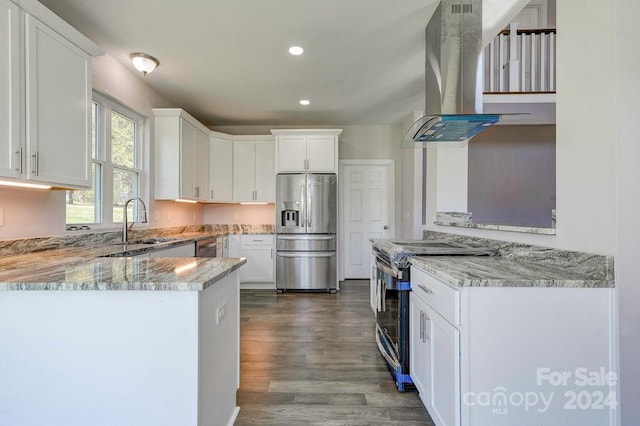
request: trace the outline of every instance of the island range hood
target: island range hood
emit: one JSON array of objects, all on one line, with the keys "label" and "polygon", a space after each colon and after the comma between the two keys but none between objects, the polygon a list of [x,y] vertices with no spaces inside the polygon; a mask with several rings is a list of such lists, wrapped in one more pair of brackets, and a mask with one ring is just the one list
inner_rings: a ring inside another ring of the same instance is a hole
[{"label": "island range hood", "polygon": [[502,114],[482,114],[482,107],[482,0],[441,0],[426,28],[425,93],[425,116],[416,121],[404,135],[409,144],[440,143],[464,146],[474,135],[498,122]]}]

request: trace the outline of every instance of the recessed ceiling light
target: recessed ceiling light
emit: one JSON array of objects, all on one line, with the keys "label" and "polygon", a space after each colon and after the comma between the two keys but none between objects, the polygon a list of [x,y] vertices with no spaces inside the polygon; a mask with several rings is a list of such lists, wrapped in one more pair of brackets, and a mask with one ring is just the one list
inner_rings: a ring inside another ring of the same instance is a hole
[{"label": "recessed ceiling light", "polygon": [[305,106],[310,105],[311,102],[308,100],[304,99],[299,101],[300,105],[301,105]]},{"label": "recessed ceiling light", "polygon": [[292,55],[301,55],[304,51],[304,49],[302,47],[298,46],[293,46],[289,48],[289,53]]}]

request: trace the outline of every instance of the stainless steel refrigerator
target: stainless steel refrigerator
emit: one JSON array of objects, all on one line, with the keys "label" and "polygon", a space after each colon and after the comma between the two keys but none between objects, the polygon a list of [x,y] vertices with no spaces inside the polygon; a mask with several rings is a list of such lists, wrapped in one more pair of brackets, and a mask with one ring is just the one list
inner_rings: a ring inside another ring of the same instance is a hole
[{"label": "stainless steel refrigerator", "polygon": [[337,178],[335,174],[310,174],[278,174],[276,180],[276,287],[278,292],[293,290],[300,291],[329,291],[334,293],[337,288],[336,224],[337,220]]}]

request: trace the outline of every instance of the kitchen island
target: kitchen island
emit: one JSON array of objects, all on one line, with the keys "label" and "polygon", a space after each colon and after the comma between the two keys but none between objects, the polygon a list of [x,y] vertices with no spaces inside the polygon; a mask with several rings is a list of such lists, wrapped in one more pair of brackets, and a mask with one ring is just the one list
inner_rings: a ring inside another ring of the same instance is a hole
[{"label": "kitchen island", "polygon": [[239,282],[238,269],[246,259],[118,257],[93,257],[89,254],[62,249],[6,257],[2,258],[0,273],[0,425],[199,425],[232,425],[237,414],[235,397],[239,382]]}]

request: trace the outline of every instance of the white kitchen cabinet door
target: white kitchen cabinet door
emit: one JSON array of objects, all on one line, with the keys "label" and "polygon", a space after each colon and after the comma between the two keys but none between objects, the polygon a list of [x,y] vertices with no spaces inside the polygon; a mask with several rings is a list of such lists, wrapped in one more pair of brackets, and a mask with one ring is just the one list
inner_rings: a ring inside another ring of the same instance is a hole
[{"label": "white kitchen cabinet door", "polygon": [[6,0],[0,0],[0,176],[15,178],[20,177],[21,151],[20,130],[20,116],[21,104],[20,100],[19,31],[19,10],[16,5]]},{"label": "white kitchen cabinet door", "polygon": [[421,399],[425,405],[430,399],[430,389],[431,391],[430,381],[428,376],[430,371],[428,367],[429,357],[429,344],[426,326],[426,303],[412,292],[410,295],[410,333],[410,375],[419,393]]},{"label": "white kitchen cabinet door", "polygon": [[25,14],[26,76],[26,145],[28,158],[23,160],[27,166],[27,178],[67,186],[87,187],[91,185],[91,148],[89,135],[91,103],[91,65],[90,56],[46,25],[29,14]]},{"label": "white kitchen cabinet door", "polygon": [[204,201],[208,199],[209,195],[208,187],[209,143],[208,129],[196,120],[184,110],[175,108],[153,109],[155,125],[155,199],[186,199],[198,201]]},{"label": "white kitchen cabinet door", "polygon": [[184,120],[180,120],[180,164],[178,165],[180,172],[180,187],[179,198],[196,198],[195,191],[195,185],[194,174],[195,166],[196,144],[195,138],[196,130],[194,126]]},{"label": "white kitchen cabinet door", "polygon": [[240,282],[267,283],[274,283],[274,268],[273,245],[269,246],[259,245],[241,245],[241,256],[246,258],[247,262],[240,270]]},{"label": "white kitchen cabinet door", "polygon": [[273,284],[275,280],[274,238],[274,236],[269,234],[248,234],[239,236],[240,252],[240,257],[244,257],[248,260],[244,266],[240,268],[240,279],[241,283],[257,283],[258,286],[250,288],[271,288],[274,286],[265,287],[264,284]]},{"label": "white kitchen cabinet door", "polygon": [[426,383],[430,388],[427,392],[427,402],[426,407],[437,426],[460,426],[460,404],[461,400],[460,389],[460,331],[451,324],[433,309],[426,307],[426,329],[428,346]]},{"label": "white kitchen cabinet door", "polygon": [[263,139],[234,139],[233,148],[233,201],[240,202],[275,202],[275,144],[272,138],[262,136]]},{"label": "white kitchen cabinet door", "polygon": [[207,198],[207,189],[208,175],[207,171],[208,161],[208,140],[207,135],[185,120],[181,120],[181,145],[180,172],[181,176],[180,181],[180,197],[184,198],[200,200]]},{"label": "white kitchen cabinet door", "polygon": [[209,201],[229,202],[233,200],[233,142],[229,139],[225,139],[213,136],[210,139],[209,195]]},{"label": "white kitchen cabinet door", "polygon": [[336,142],[337,136],[327,135],[309,135],[307,138],[307,170],[311,172],[323,172],[336,173]]},{"label": "white kitchen cabinet door", "polygon": [[256,201],[267,202],[275,202],[275,142],[272,140],[265,140],[263,141],[256,141],[255,150],[255,175]]},{"label": "white kitchen cabinet door", "polygon": [[256,177],[255,154],[255,141],[234,141],[233,150],[233,200],[238,202],[243,201],[255,201],[255,181]]},{"label": "white kitchen cabinet door", "polygon": [[303,129],[277,129],[271,131],[276,137],[276,173],[302,172],[319,173],[337,173],[338,145],[338,136],[342,131],[342,129],[307,130]]},{"label": "white kitchen cabinet door", "polygon": [[232,258],[236,258],[241,257],[240,254],[240,236],[238,235],[229,235],[228,238],[228,257]]},{"label": "white kitchen cabinet door", "polygon": [[278,147],[278,172],[300,172],[306,170],[307,149],[306,144],[307,137],[303,135],[289,135],[287,136],[279,136],[277,141]]},{"label": "white kitchen cabinet door", "polygon": [[209,146],[208,135],[200,130],[196,129],[195,136],[194,179],[195,197],[199,200],[204,200],[208,199],[208,152]]}]

